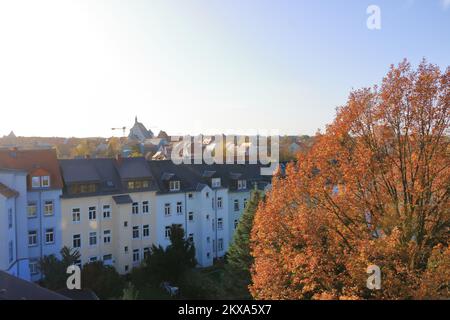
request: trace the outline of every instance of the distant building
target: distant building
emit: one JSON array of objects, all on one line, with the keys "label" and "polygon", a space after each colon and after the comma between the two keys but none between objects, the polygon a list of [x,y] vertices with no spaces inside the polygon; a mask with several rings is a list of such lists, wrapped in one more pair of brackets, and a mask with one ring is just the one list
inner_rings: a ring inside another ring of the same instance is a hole
[{"label": "distant building", "polygon": [[135,122],[133,126],[130,130],[130,132],[128,138],[132,140],[136,140],[140,142],[144,142],[146,139],[150,139],[154,137],[154,135],[152,131],[151,130],[147,130],[145,126],[142,123],[138,122],[137,117],[135,117]]}]

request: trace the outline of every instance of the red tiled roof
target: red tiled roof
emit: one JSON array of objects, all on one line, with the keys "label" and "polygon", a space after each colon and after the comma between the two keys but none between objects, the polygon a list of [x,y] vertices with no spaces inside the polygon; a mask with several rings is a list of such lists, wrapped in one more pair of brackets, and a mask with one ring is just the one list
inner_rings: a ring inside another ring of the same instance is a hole
[{"label": "red tiled roof", "polygon": [[0,150],[0,168],[8,169],[23,170],[28,172],[28,185],[30,188],[30,174],[37,172],[49,172],[51,181],[50,189],[63,189],[63,183],[55,149],[40,149],[38,150]]},{"label": "red tiled roof", "polygon": [[20,194],[17,191],[12,189],[1,183],[0,184],[0,194],[7,198],[17,197]]}]

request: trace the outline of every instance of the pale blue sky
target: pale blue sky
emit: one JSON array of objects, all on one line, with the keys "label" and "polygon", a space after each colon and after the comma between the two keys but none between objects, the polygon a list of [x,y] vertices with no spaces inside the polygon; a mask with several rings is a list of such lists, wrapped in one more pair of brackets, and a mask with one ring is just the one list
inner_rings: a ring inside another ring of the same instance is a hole
[{"label": "pale blue sky", "polygon": [[[450,63],[450,0],[346,0],[304,0],[160,0],[135,1],[59,0],[0,0],[0,136],[13,130],[19,135],[64,136],[111,136],[111,127],[131,126],[135,115],[155,132],[162,128],[172,134],[217,133],[234,131],[275,129],[287,134],[312,134],[333,119],[336,106],[344,104],[350,89],[377,84],[392,64],[407,58],[415,65],[424,57],[445,69]],[[367,8],[372,3],[381,8],[381,30],[370,30],[366,28]]]}]

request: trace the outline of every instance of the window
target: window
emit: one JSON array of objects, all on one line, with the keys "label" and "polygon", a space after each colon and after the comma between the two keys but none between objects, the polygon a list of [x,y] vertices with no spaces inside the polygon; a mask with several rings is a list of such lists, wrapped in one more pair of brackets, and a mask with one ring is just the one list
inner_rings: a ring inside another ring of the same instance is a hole
[{"label": "window", "polygon": [[89,245],[92,246],[96,246],[97,244],[97,233],[95,232],[90,232],[89,237]]},{"label": "window", "polygon": [[193,212],[189,212],[188,215],[188,220],[192,222],[194,221],[194,213]]},{"label": "window", "polygon": [[31,182],[32,180],[32,188],[40,188],[41,184],[41,182],[40,177],[32,177]]},{"label": "window", "polygon": [[244,199],[243,202],[244,210],[247,206],[247,199]]},{"label": "window", "polygon": [[210,217],[208,213],[206,216],[206,220],[209,220]]},{"label": "window", "polygon": [[236,229],[238,225],[238,221],[236,218],[234,221],[234,228]]},{"label": "window", "polygon": [[124,252],[127,253],[128,253],[129,249],[129,247],[127,246],[124,247]]},{"label": "window", "polygon": [[124,226],[125,228],[128,227],[128,221],[124,221]]},{"label": "window", "polygon": [[171,228],[170,226],[166,226],[165,229],[165,238],[168,239],[170,238],[171,232]]},{"label": "window", "polygon": [[210,242],[210,237],[207,237],[206,240],[209,245]]},{"label": "window", "polygon": [[182,214],[182,202],[177,202],[177,206],[176,208],[177,214]]},{"label": "window", "polygon": [[111,218],[111,209],[110,205],[103,205],[103,217],[104,219],[108,219]]},{"label": "window", "polygon": [[108,254],[103,256],[103,261],[105,265],[112,265],[112,254]]},{"label": "window", "polygon": [[206,192],[205,196],[206,194],[206,198],[209,198],[209,192]]},{"label": "window", "polygon": [[96,207],[89,207],[89,220],[96,220]]},{"label": "window", "polygon": [[180,181],[176,180],[177,181],[170,181],[169,183],[169,187],[170,191],[179,191],[180,189]]},{"label": "window", "polygon": [[194,234],[192,233],[190,233],[188,239],[192,244],[194,241]]},{"label": "window", "polygon": [[80,234],[76,234],[74,235],[73,236],[73,248],[80,248],[81,246],[81,236]]},{"label": "window", "polygon": [[38,268],[38,261],[32,260],[34,261],[30,261],[29,264],[30,273],[33,275],[35,275],[39,273]]},{"label": "window", "polygon": [[143,201],[142,206],[142,211],[145,215],[145,213],[149,213],[149,201]]},{"label": "window", "polygon": [[126,265],[125,265],[124,269],[125,267],[125,272],[128,272],[129,271],[129,267],[130,266]]},{"label": "window", "polygon": [[129,181],[128,184],[128,189],[134,189],[135,188],[135,184],[134,181]]},{"label": "window", "polygon": [[189,199],[192,199],[193,197],[193,193],[189,193],[188,196]]},{"label": "window", "polygon": [[33,230],[34,231],[29,231],[28,234],[28,245],[31,246],[36,246],[37,244],[37,231]]},{"label": "window", "polygon": [[29,202],[27,208],[27,212],[28,218],[35,218],[37,215],[37,204],[34,202]]},{"label": "window", "polygon": [[150,235],[149,225],[144,225],[143,228],[143,237],[149,237]]},{"label": "window", "polygon": [[8,211],[8,228],[11,229],[12,229],[13,225],[13,212],[11,208],[9,208]]},{"label": "window", "polygon": [[90,263],[98,261],[98,258],[96,257],[90,257],[89,260]]},{"label": "window", "polygon": [[133,262],[139,262],[140,258],[140,256],[139,249],[135,249],[134,251],[133,249]]},{"label": "window", "polygon": [[208,260],[210,257],[210,253],[208,251],[207,256]]},{"label": "window", "polygon": [[80,222],[81,217],[80,210],[79,208],[76,208],[72,209],[72,221],[75,222]]},{"label": "window", "polygon": [[239,207],[239,201],[240,200],[236,199],[234,201],[234,211],[238,211],[240,210]]},{"label": "window", "polygon": [[238,180],[238,185],[237,189],[239,190],[246,189],[247,187],[246,182],[248,181],[244,180]]},{"label": "window", "polygon": [[48,244],[53,244],[54,242],[54,229],[52,228],[48,228],[50,229],[46,229],[45,234],[45,243]]},{"label": "window", "polygon": [[138,214],[139,212],[139,204],[136,202],[135,201],[132,205],[132,214]]},{"label": "window", "polygon": [[12,263],[14,259],[14,246],[13,241],[9,241],[9,263]]},{"label": "window", "polygon": [[111,243],[111,230],[104,230],[103,235],[103,239],[105,244],[107,244]]},{"label": "window", "polygon": [[164,208],[165,212],[165,216],[169,216],[171,214],[171,210],[170,203],[166,203],[165,206],[165,210]]},{"label": "window", "polygon": [[219,188],[221,185],[221,179],[219,178],[212,178],[211,184],[213,188]]},{"label": "window", "polygon": [[133,226],[132,235],[133,235],[133,239],[135,239],[139,238],[139,226]]},{"label": "window", "polygon": [[217,206],[220,210],[222,208],[223,204],[222,197],[218,197],[217,202]]},{"label": "window", "polygon": [[218,239],[218,249],[219,251],[223,251],[224,246],[223,248],[224,243],[222,238]]},{"label": "window", "polygon": [[143,251],[143,253],[144,259],[148,259],[147,258],[150,254],[150,248],[146,247],[148,248],[144,248]]},{"label": "window", "polygon": [[223,228],[223,218],[218,218],[217,221],[217,226],[218,230],[222,230]]},{"label": "window", "polygon": [[53,211],[54,207],[53,201],[49,200],[45,200],[47,201],[44,201],[44,215],[47,216],[53,215]]},{"label": "window", "polygon": [[50,187],[50,177],[48,176],[42,176],[41,179],[41,185],[43,188],[47,188]]}]

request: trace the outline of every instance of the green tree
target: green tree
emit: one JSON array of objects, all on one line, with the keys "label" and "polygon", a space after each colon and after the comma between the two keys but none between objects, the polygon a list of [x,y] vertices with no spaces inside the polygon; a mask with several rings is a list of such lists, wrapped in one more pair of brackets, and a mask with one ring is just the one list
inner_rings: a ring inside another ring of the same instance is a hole
[{"label": "green tree", "polygon": [[69,266],[75,264],[78,259],[79,261],[80,255],[77,250],[66,247],[63,247],[60,252],[61,255],[61,259],[59,259],[54,255],[44,256],[39,262],[39,268],[42,274],[43,278],[40,285],[52,290],[56,290],[61,289],[66,287],[67,274],[66,271]]},{"label": "green tree", "polygon": [[95,292],[97,296],[101,299],[105,299],[118,298],[122,297],[124,290],[125,286],[125,282],[115,269],[114,267],[110,266],[104,265],[102,261],[97,261],[91,263],[85,264],[82,269],[81,276],[81,283],[83,289],[89,289]]},{"label": "green tree", "polygon": [[252,192],[250,200],[244,211],[234,235],[233,240],[228,250],[226,258],[224,281],[225,292],[233,298],[240,299],[250,299],[251,297],[248,287],[251,283],[251,276],[250,269],[253,263],[253,259],[250,248],[250,239],[255,213],[262,198],[261,192],[256,190]]}]

